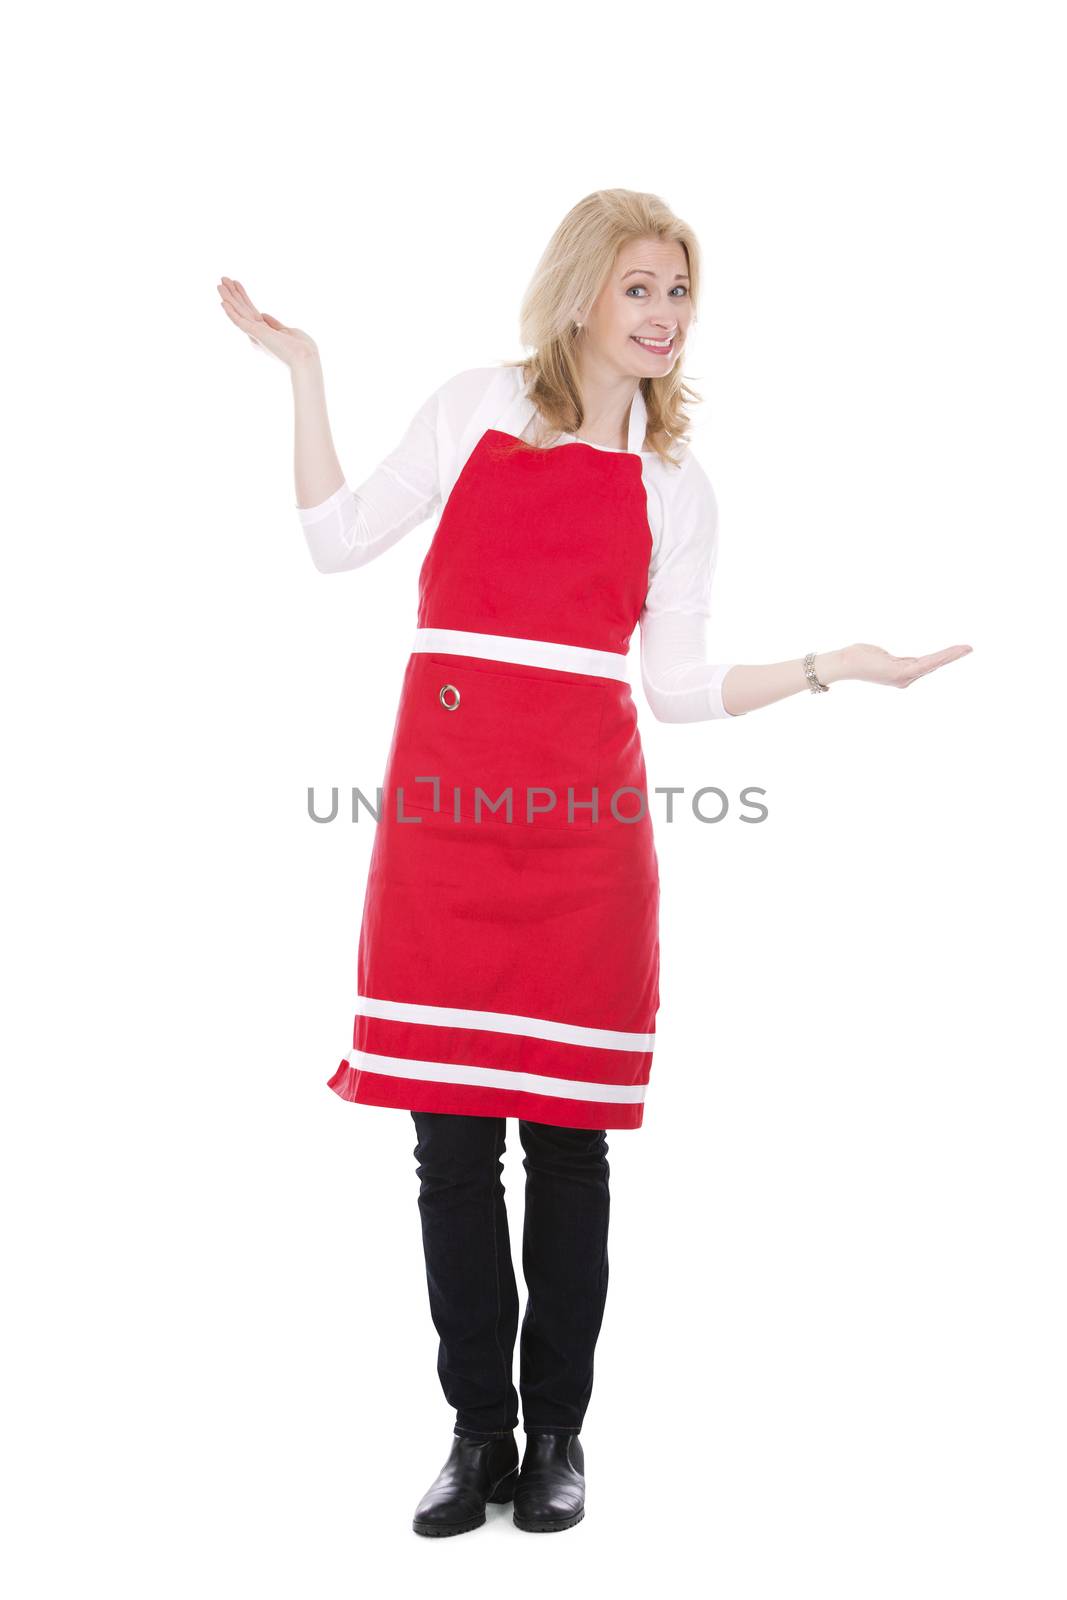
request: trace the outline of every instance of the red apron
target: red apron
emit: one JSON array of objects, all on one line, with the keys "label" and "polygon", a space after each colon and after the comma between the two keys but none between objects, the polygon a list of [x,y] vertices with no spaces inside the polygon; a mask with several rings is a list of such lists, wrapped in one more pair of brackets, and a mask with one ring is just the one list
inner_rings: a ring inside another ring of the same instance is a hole
[{"label": "red apron", "polygon": [[659,1004],[659,876],[635,704],[626,675],[627,649],[645,598],[652,544],[640,456],[575,442],[542,449],[490,428],[475,446],[449,496],[420,572],[417,643],[406,666],[369,867],[358,953],[358,998],[352,1048],[328,1083],[347,1100],[389,1107],[530,1120],[591,1129],[640,1127]]}]

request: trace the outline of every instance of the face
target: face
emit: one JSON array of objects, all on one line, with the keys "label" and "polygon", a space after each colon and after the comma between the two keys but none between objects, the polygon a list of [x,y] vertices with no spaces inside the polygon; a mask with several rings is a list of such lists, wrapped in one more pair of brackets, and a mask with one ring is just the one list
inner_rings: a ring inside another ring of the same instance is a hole
[{"label": "face", "polygon": [[692,318],[686,251],[679,242],[651,239],[632,241],[621,248],[604,286],[585,320],[578,347],[620,373],[639,378],[663,376],[671,371],[678,358]]}]

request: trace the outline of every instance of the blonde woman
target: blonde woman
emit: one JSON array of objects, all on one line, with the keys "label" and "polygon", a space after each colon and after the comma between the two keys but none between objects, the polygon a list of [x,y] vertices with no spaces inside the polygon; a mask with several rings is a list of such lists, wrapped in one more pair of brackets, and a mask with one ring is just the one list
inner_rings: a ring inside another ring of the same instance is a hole
[{"label": "blonde woman", "polygon": [[[458,372],[426,399],[396,448],[355,490],[346,481],[332,444],[317,347],[308,335],[256,310],[238,281],[220,281],[221,304],[235,325],[290,367],[294,394],[297,510],[315,567],[327,574],[363,568],[435,512],[441,514],[420,572],[417,618],[386,769],[360,928],[354,1043],[328,1082],[344,1100],[407,1110],[415,1121],[421,1224],[441,1386],[456,1415],[448,1459],[415,1510],[413,1529],[423,1535],[461,1534],[485,1523],[487,1502],[514,1502],[514,1523],[526,1532],[566,1530],[585,1516],[583,1426],[608,1286],[609,1130],[641,1127],[659,999],[658,869],[627,650],[639,624],[642,684],[654,716],[669,723],[730,718],[849,678],[901,687],[967,652],[962,644],[916,660],[860,644],[767,665],[712,664],[705,644],[718,525],[713,487],[687,444],[683,355],[700,292],[700,254],[694,233],[657,196],[618,189],[589,194],[561,221],[537,268],[520,312],[525,360]],[[507,1117],[518,1118],[526,1178],[522,1265],[529,1295],[519,1341],[519,1392],[511,1377],[519,1308],[501,1176]],[[521,1464],[516,1439],[521,1394],[525,1446]]]}]

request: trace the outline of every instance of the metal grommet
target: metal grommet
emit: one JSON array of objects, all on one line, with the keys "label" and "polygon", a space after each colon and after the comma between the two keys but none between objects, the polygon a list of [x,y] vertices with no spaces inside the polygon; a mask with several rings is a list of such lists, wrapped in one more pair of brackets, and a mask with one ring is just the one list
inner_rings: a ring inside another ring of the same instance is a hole
[{"label": "metal grommet", "polygon": [[[449,710],[453,710],[457,708],[460,702],[460,692],[453,684],[447,684],[442,685],[439,691],[439,697],[443,706]],[[446,697],[449,693],[454,694],[455,700],[450,703]]]}]

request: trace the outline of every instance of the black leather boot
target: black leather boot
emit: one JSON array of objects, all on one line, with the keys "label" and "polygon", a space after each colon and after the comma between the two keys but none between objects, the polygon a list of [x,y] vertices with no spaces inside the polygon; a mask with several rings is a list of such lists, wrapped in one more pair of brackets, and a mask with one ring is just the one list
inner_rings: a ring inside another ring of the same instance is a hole
[{"label": "black leather boot", "polygon": [[518,1474],[518,1450],[514,1433],[483,1442],[455,1433],[449,1457],[437,1477],[416,1508],[412,1526],[416,1533],[432,1536],[448,1536],[472,1530],[486,1523],[486,1502],[503,1503],[512,1499]]},{"label": "black leather boot", "polygon": [[514,1524],[525,1531],[559,1531],[576,1525],[585,1515],[584,1451],[578,1435],[529,1432],[514,1496]]}]

